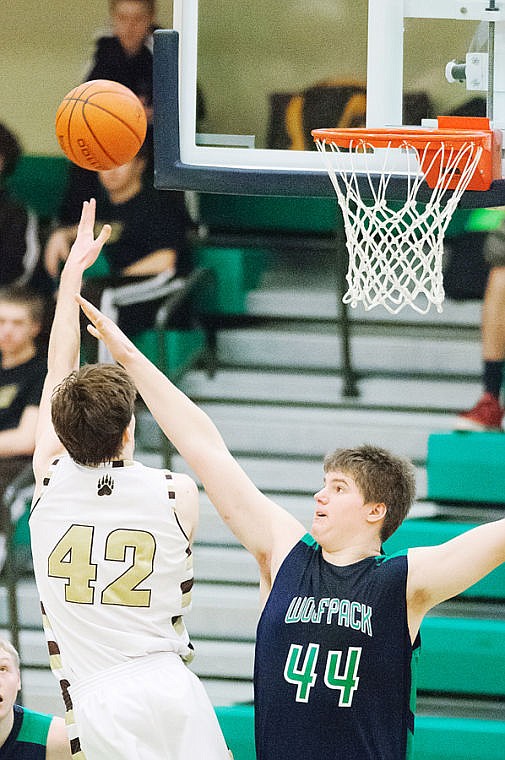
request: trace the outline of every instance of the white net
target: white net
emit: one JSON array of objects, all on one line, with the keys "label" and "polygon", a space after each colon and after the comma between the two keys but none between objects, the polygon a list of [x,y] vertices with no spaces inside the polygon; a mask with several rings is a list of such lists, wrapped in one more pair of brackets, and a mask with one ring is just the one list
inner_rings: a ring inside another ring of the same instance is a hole
[{"label": "white net", "polygon": [[[433,304],[440,313],[444,296],[442,262],[444,234],[460,198],[474,174],[482,153],[482,147],[471,140],[455,148],[442,143],[428,144],[419,150],[406,142],[400,149],[389,146],[380,151],[380,168],[373,148],[365,139],[359,138],[344,153],[336,144],[316,139],[317,148],[324,154],[329,175],[335,190],[343,216],[349,259],[347,278],[348,289],[342,300],[354,307],[361,303],[367,311],[381,304],[392,314],[396,314],[407,305],[425,315]],[[403,151],[407,192],[406,201],[393,203],[386,198],[389,184],[397,162],[398,149]],[[425,175],[435,170],[437,174],[436,184],[428,201],[422,204],[416,200]],[[373,160],[367,161],[367,156],[373,156]],[[363,193],[363,180],[367,189]],[[450,192],[449,183],[455,186]]]}]

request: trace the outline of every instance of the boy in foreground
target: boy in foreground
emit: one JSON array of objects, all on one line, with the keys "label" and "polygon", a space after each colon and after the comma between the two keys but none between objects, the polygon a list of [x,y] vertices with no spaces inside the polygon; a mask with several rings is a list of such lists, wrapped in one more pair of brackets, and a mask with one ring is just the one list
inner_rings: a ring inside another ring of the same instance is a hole
[{"label": "boy in foreground", "polygon": [[193,576],[191,544],[198,520],[198,489],[188,476],[147,467],[133,460],[136,388],[124,369],[112,364],[79,366],[80,341],[79,308],[74,295],[81,289],[83,273],[96,259],[112,228],[106,224],[94,239],[95,200],[84,203],[77,236],[63,269],[49,344],[47,370],[40,407],[33,464],[36,484],[30,522],[33,562],[53,671],[60,684],[68,716],[76,720],[69,728],[73,758],[92,760],[229,760],[229,755],[211,704],[198,678],[185,666],[194,652],[183,620],[191,605]]}]

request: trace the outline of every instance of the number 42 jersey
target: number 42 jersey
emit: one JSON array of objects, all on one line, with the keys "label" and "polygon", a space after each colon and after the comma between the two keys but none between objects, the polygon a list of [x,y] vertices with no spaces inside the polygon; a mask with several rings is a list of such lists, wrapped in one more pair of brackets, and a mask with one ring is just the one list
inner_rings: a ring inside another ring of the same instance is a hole
[{"label": "number 42 jersey", "polygon": [[407,554],[369,557],[348,566],[336,566],[323,559],[321,548],[307,534],[294,547],[281,566],[258,624],[255,661],[256,748],[258,760],[323,758],[327,760],[405,760],[410,757],[414,724],[415,666],[420,645],[419,638],[411,645],[406,611]]},{"label": "number 42 jersey", "polygon": [[44,623],[50,642],[51,655],[57,647],[57,657],[51,657],[51,664],[58,679],[65,678],[72,684],[136,657],[159,652],[174,652],[184,659],[191,659],[192,649],[183,619],[190,607],[193,576],[191,548],[176,515],[178,476],[167,471],[147,467],[137,462],[115,461],[96,467],[83,467],[64,455],[54,463],[30,515],[30,527],[35,577],[44,613]]}]

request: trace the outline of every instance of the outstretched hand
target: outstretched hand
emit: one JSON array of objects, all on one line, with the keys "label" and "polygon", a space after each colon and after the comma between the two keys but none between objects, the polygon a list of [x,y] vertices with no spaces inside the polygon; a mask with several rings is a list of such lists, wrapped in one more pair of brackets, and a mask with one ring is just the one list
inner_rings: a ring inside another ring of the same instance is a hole
[{"label": "outstretched hand", "polygon": [[91,323],[87,327],[89,333],[98,339],[103,341],[116,361],[122,363],[137,350],[132,342],[112,320],[101,313],[100,310],[79,294],[76,294],[75,297],[82,310]]},{"label": "outstretched hand", "polygon": [[96,200],[94,198],[84,202],[78,227],[77,236],[71,248],[67,261],[68,265],[75,265],[80,267],[84,270],[91,266],[97,259],[102,247],[110,237],[111,231],[111,226],[107,224],[104,225],[97,238],[94,237],[94,233],[96,206]]}]

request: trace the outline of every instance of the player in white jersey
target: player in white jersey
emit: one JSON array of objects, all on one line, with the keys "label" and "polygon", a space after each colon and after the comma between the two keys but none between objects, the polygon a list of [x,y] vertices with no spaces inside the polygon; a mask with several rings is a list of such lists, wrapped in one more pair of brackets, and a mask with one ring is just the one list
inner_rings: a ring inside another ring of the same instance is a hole
[{"label": "player in white jersey", "polygon": [[95,201],[84,204],[77,238],[63,270],[48,351],[48,371],[41,402],[34,460],[36,486],[30,522],[34,567],[53,670],[60,683],[67,710],[73,757],[97,760],[228,760],[229,754],[212,706],[198,678],[185,666],[193,651],[183,620],[190,606],[193,579],[191,545],[198,518],[198,496],[195,484],[188,476],[149,468],[133,460],[135,385],[119,365],[89,365],[79,369],[79,309],[74,296],[80,291],[83,271],[95,261],[111,230],[107,225],[94,240]]}]

